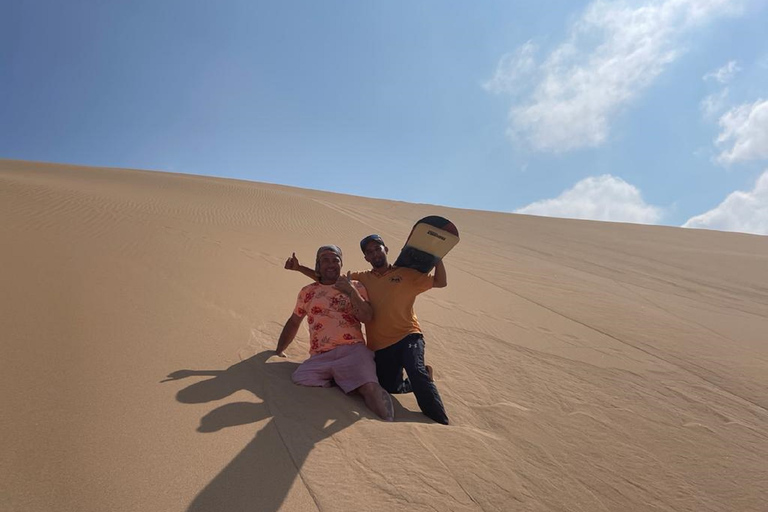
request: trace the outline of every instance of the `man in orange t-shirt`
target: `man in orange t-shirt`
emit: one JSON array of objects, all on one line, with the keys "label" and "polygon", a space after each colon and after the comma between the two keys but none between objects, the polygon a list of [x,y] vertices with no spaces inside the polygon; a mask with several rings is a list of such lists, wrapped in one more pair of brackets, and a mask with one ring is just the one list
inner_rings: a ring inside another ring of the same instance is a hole
[{"label": "man in orange t-shirt", "polygon": [[[434,275],[427,275],[412,269],[396,267],[387,262],[388,249],[379,235],[370,235],[361,241],[360,246],[366,259],[372,266],[371,270],[349,274],[349,278],[358,280],[366,287],[373,310],[373,317],[365,321],[369,349],[375,351],[376,371],[380,385],[389,393],[404,393],[413,392],[423,413],[435,421],[447,425],[449,421],[438,391],[424,362],[425,345],[422,332],[413,308],[417,296],[428,289],[447,287],[447,277],[443,262],[439,261],[435,267]],[[317,278],[311,268],[300,265],[294,254],[286,262],[285,269],[300,271],[310,277]],[[402,378],[404,369],[408,378]]]},{"label": "man in orange t-shirt", "polygon": [[295,338],[303,318],[307,317],[310,336],[310,357],[296,369],[291,378],[298,385],[329,387],[334,383],[346,393],[358,392],[362,395],[367,406],[384,420],[393,421],[394,411],[391,396],[379,385],[373,354],[366,346],[361,327],[361,320],[368,320],[373,316],[365,287],[357,281],[351,281],[349,276],[340,276],[342,252],[336,245],[322,246],[317,253],[315,270],[320,280],[301,289],[292,315],[286,323],[281,333],[276,350],[278,356],[285,357],[284,351]]}]

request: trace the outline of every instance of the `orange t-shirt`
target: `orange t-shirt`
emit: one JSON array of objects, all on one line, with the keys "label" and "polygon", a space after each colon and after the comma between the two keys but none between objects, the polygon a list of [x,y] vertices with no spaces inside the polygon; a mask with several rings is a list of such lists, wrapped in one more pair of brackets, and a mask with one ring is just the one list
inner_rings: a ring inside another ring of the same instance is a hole
[{"label": "orange t-shirt", "polygon": [[417,295],[433,287],[434,277],[409,268],[392,267],[382,275],[377,275],[370,270],[362,272],[352,272],[350,278],[361,282],[368,291],[369,299],[373,309],[373,320],[366,323],[366,334],[368,341],[368,347],[372,350],[377,350],[385,348],[397,342],[409,334],[420,333],[421,329],[413,308]]},{"label": "orange t-shirt", "polygon": [[[316,282],[302,288],[298,295],[294,313],[301,317],[307,316],[310,339],[310,354],[317,354],[326,352],[338,346],[359,343],[365,343],[360,322],[354,314],[352,301],[347,295],[330,285],[324,285]],[[352,284],[356,287],[363,299],[368,300],[368,295],[364,286],[359,282],[353,280]]]}]

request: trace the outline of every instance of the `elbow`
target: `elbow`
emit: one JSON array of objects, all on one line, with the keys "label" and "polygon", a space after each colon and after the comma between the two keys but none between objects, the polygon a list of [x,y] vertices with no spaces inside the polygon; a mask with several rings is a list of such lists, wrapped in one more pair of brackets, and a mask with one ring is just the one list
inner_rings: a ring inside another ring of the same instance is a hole
[{"label": "elbow", "polygon": [[370,307],[362,310],[358,313],[358,320],[363,323],[367,323],[371,321],[373,318],[373,313],[371,308]]},{"label": "elbow", "polygon": [[290,330],[297,331],[299,328],[303,319],[303,318],[296,315],[292,315],[288,320],[286,323],[286,328]]}]

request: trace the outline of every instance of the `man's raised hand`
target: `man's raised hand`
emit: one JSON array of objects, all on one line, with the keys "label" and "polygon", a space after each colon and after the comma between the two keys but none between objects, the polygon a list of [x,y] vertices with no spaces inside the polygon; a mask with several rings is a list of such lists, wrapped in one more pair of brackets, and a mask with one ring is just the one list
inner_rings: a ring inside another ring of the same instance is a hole
[{"label": "man's raised hand", "polygon": [[298,260],[294,252],[291,257],[288,258],[285,263],[284,268],[288,270],[291,270],[296,271],[300,270],[300,265]]}]

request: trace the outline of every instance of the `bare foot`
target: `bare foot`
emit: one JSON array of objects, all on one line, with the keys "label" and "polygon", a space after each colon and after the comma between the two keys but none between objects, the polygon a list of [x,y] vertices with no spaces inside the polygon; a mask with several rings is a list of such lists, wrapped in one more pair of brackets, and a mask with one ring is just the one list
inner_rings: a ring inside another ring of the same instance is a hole
[{"label": "bare foot", "polygon": [[359,387],[357,391],[362,395],[367,406],[372,411],[385,421],[394,421],[394,407],[391,396],[376,382],[369,382]]},{"label": "bare foot", "polygon": [[382,387],[380,391],[382,400],[385,405],[385,414],[381,417],[386,421],[390,422],[394,421],[394,408],[392,398],[390,394],[385,390]]}]

